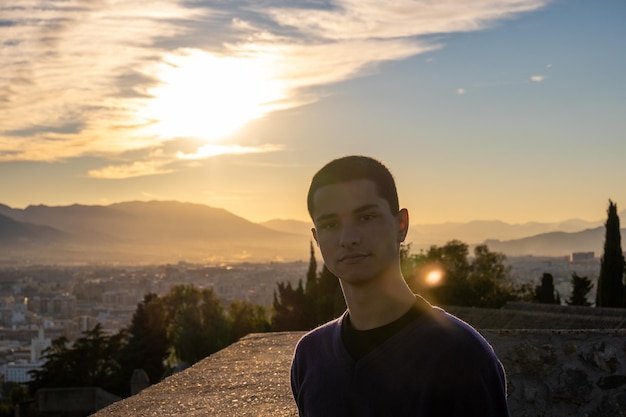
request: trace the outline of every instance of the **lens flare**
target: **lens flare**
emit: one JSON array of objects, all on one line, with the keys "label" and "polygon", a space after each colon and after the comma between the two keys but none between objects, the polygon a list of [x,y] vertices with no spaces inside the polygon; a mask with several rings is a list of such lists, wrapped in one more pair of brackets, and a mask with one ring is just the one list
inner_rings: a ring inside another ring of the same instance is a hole
[{"label": "lens flare", "polygon": [[425,278],[425,282],[427,285],[432,287],[437,286],[441,284],[443,279],[443,272],[438,269],[434,269],[436,270],[432,270],[427,274]]}]

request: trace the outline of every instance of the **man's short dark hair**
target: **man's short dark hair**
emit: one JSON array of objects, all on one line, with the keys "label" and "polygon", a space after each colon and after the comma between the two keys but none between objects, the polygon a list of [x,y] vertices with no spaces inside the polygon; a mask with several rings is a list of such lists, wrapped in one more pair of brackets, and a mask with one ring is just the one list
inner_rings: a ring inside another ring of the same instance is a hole
[{"label": "man's short dark hair", "polygon": [[321,187],[354,180],[371,180],[375,185],[379,196],[387,201],[392,213],[395,214],[399,212],[399,204],[396,186],[394,179],[388,168],[379,161],[370,157],[369,156],[348,156],[336,159],[328,163],[315,174],[310,185],[307,197],[308,210],[311,217],[313,217],[314,194]]}]

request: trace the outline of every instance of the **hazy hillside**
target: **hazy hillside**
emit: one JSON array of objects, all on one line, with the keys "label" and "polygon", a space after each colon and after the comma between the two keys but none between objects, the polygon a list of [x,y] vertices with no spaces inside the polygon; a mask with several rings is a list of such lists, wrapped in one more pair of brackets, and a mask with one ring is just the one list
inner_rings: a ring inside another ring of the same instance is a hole
[{"label": "hazy hillside", "polygon": [[36,244],[39,243],[46,243],[57,240],[69,238],[67,234],[53,228],[47,226],[43,226],[17,221],[7,216],[0,214],[0,242],[7,242],[20,241],[24,243]]},{"label": "hazy hillside", "polygon": [[[594,251],[596,256],[602,256],[605,234],[605,226],[573,233],[553,232],[525,238],[507,241],[489,240],[485,242],[490,249],[506,253],[508,255],[529,255],[562,256],[569,255],[573,252],[585,252]],[[621,229],[622,243],[622,248],[626,250],[626,229]]]},{"label": "hazy hillside", "polygon": [[273,219],[268,221],[260,223],[259,224],[270,229],[283,232],[300,234],[312,238],[311,230],[312,226],[312,222],[308,222],[295,220]]},{"label": "hazy hillside", "polygon": [[420,224],[411,227],[409,236],[415,245],[429,245],[434,244],[441,245],[452,239],[456,239],[470,244],[483,242],[488,239],[505,240],[518,239],[551,232],[575,232],[600,226],[601,222],[589,222],[581,220],[569,220],[564,222],[546,223],[533,222],[520,224],[511,224],[499,221],[474,221],[466,223]]},{"label": "hazy hillside", "polygon": [[303,236],[276,231],[248,221],[225,210],[196,204],[173,202],[131,202],[104,206],[92,206],[76,205],[59,207],[31,206],[21,210],[0,206],[0,213],[17,221],[55,228],[72,235],[70,240],[56,240],[42,251],[34,251],[24,245],[19,236],[14,235],[1,243],[5,249],[0,258],[10,250],[11,257],[18,257],[24,261],[66,263],[87,262],[151,263],[176,262],[182,260],[198,262],[217,262],[287,260],[307,259],[308,255],[308,239]]}]

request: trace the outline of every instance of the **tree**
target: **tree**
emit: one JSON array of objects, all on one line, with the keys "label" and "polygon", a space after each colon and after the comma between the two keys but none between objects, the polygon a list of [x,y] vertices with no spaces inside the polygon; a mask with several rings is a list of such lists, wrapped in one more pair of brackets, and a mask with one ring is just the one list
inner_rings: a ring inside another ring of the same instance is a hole
[{"label": "tree", "polygon": [[304,306],[303,322],[302,324],[304,329],[311,329],[317,326],[319,312],[318,314],[320,298],[322,297],[319,285],[319,281],[317,269],[317,263],[313,243],[311,240],[310,245],[310,258],[309,267],[307,272],[306,281],[303,294],[304,299],[303,308]]},{"label": "tree", "polygon": [[620,221],[617,212],[617,205],[609,199],[609,207],[607,211],[608,216],[605,225],[605,234],[604,251],[601,260],[601,267],[597,285],[596,302],[596,307],[626,307],[626,303],[624,291],[624,277],[625,263],[621,245]]},{"label": "tree", "polygon": [[315,311],[316,321],[315,326],[323,324],[341,315],[346,309],[346,304],[343,295],[338,277],[329,270],[326,265],[324,265],[318,277],[317,284],[318,289],[316,297],[317,301],[315,304],[316,307]]},{"label": "tree", "polygon": [[505,264],[506,258],[504,254],[490,251],[486,245],[477,245],[474,250],[474,258],[471,263],[470,273],[468,279],[472,297],[472,303],[477,306],[488,307],[500,307],[510,300],[514,298],[514,290],[509,278],[510,267]]},{"label": "tree", "polygon": [[35,400],[29,391],[28,387],[18,383],[10,382],[2,382],[2,394],[0,397],[0,417],[12,417],[16,416],[25,417],[36,416],[38,415],[35,403]]},{"label": "tree", "polygon": [[226,346],[247,333],[266,331],[270,328],[263,308],[244,301],[232,302],[227,315],[212,289],[199,289],[190,285],[173,286],[163,298],[153,294],[145,295],[143,301],[138,304],[129,327],[114,335],[106,335],[100,324],[85,333],[72,344],[64,337],[53,340],[52,345],[44,351],[45,363],[41,369],[32,372],[33,379],[29,386],[31,393],[46,387],[70,387],[97,386],[122,397],[130,395],[130,379],[134,369],[143,369],[148,375],[151,382],[157,382],[165,373],[165,361],[168,357],[192,364]]},{"label": "tree", "polygon": [[553,278],[552,274],[548,273],[543,273],[541,281],[541,284],[535,287],[535,294],[534,301],[539,303],[548,304],[560,304],[560,298],[559,294],[555,290],[554,285]]},{"label": "tree", "polygon": [[151,384],[159,381],[165,372],[165,359],[169,356],[170,346],[167,333],[169,320],[163,300],[153,293],[145,294],[143,301],[137,305],[137,309],[133,315],[129,329],[129,342],[123,349],[122,356],[124,381],[130,381],[134,369],[143,369],[149,377]]},{"label": "tree", "polygon": [[40,388],[53,387],[100,387],[107,391],[122,396],[126,393],[124,387],[120,385],[120,352],[127,339],[126,331],[109,336],[105,335],[101,325],[97,324],[92,330],[87,331],[70,346],[66,338],[62,337],[54,340],[51,346],[44,351],[45,363],[41,369],[32,371],[33,380],[29,384],[30,391],[34,393]]},{"label": "tree", "polygon": [[486,245],[479,245],[475,247],[473,255],[470,259],[468,245],[457,240],[453,240],[441,247],[434,245],[425,253],[409,254],[410,245],[403,246],[401,250],[401,263],[403,274],[410,288],[415,292],[421,294],[430,301],[441,304],[498,308],[510,300],[520,299],[521,290],[513,286],[509,277],[510,267],[505,264],[506,258],[502,253],[491,252]]},{"label": "tree", "polygon": [[305,293],[313,294],[317,289],[317,262],[314,249],[313,243],[311,240],[310,245],[310,258],[309,265],[306,278]]},{"label": "tree", "polygon": [[[418,280],[411,279],[414,286],[409,285],[414,291],[422,294],[431,301],[438,303],[453,305],[472,305],[468,279],[470,264],[468,258],[469,253],[468,245],[457,240],[453,240],[441,247],[434,245],[430,247],[416,271]],[[439,274],[440,279],[435,279],[436,274]]]},{"label": "tree", "polygon": [[244,336],[251,333],[266,332],[270,330],[270,325],[266,317],[266,313],[264,308],[246,301],[235,300],[228,306],[228,317],[230,332],[230,340],[235,341]]},{"label": "tree", "polygon": [[590,279],[584,276],[579,276],[575,271],[572,275],[571,284],[572,282],[572,293],[570,297],[566,302],[568,305],[587,306],[591,306],[591,303],[587,299],[587,295],[590,291],[592,289],[593,285]]},{"label": "tree", "polygon": [[209,355],[227,346],[230,342],[228,331],[228,325],[223,307],[211,288],[205,289],[199,289],[190,285],[178,285],[171,288],[170,292],[164,297],[165,305],[170,318],[170,323],[168,335],[175,356],[181,361],[192,364]]},{"label": "tree", "polygon": [[307,302],[303,285],[300,279],[298,286],[294,289],[291,282],[277,282],[277,289],[274,293],[272,321],[271,326],[274,331],[283,331],[306,330],[311,328],[309,319],[307,316]]},{"label": "tree", "polygon": [[277,331],[296,330],[309,330],[339,316],[346,308],[338,278],[324,265],[322,270],[318,275],[314,248],[311,241],[309,267],[307,273],[306,286],[302,287],[302,281],[299,282],[298,287],[294,289],[291,283],[277,283],[277,289],[274,293],[272,328]]}]

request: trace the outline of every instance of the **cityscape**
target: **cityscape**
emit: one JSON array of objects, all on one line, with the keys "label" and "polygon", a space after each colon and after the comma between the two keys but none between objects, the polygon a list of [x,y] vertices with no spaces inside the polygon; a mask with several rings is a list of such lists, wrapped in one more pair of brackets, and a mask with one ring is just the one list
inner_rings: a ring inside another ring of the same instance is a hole
[{"label": "cityscape", "polygon": [[199,288],[212,288],[224,306],[234,300],[243,300],[269,308],[277,282],[290,282],[295,285],[305,276],[308,264],[301,262],[286,263],[246,264],[214,266],[206,266],[181,263],[172,265],[115,267],[100,266],[70,267],[40,266],[13,268],[0,268],[0,369],[4,382],[24,383],[32,379],[28,372],[41,366],[42,351],[51,345],[53,339],[64,336],[71,341],[99,323],[107,333],[113,334],[128,326],[139,302],[149,293],[164,295],[173,285],[184,284],[193,285]]}]

